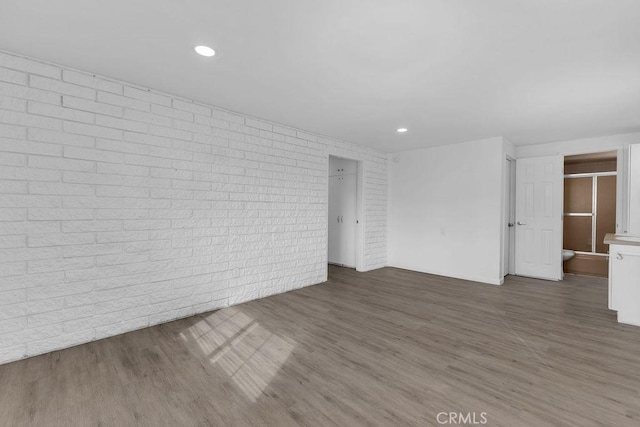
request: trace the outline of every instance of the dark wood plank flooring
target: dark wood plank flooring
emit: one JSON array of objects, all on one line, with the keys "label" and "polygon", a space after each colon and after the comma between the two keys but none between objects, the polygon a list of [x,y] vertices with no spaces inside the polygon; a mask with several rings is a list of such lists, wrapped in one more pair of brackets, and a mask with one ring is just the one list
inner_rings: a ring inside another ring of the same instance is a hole
[{"label": "dark wood plank flooring", "polygon": [[500,287],[388,268],[367,273],[331,266],[327,283],[0,366],[0,424],[11,426],[157,426],[437,425],[439,412],[476,413],[476,421],[484,411],[489,426],[599,425],[622,426],[640,425],[640,328],[616,324],[615,314],[607,309],[607,291],[604,279],[570,276],[558,283],[509,276]]}]

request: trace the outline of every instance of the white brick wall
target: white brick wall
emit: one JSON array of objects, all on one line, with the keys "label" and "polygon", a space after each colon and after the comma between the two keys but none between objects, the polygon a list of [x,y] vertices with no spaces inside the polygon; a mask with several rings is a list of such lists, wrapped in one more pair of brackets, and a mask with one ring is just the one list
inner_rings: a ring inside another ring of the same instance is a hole
[{"label": "white brick wall", "polygon": [[365,181],[365,269],[374,269],[386,265],[386,231],[387,175],[386,156],[379,152],[218,109],[108,79],[0,52],[0,363],[45,352],[325,281],[327,240],[327,175],[329,154],[363,160]]}]

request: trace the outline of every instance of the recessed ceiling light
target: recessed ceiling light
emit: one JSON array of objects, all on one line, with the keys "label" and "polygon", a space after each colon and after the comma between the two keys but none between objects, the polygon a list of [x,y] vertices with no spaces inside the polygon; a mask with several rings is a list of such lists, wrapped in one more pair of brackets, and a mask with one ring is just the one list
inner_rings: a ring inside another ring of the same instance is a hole
[{"label": "recessed ceiling light", "polygon": [[398,128],[397,131],[399,133],[403,133],[407,132],[408,129],[406,128]]},{"label": "recessed ceiling light", "polygon": [[215,51],[211,48],[207,46],[201,45],[195,47],[195,51],[200,55],[207,57],[211,57],[215,55]]}]

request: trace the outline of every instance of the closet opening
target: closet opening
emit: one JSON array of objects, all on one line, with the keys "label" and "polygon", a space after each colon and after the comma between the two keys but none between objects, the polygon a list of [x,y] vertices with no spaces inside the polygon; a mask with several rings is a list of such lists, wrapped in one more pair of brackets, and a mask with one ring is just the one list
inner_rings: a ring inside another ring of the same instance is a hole
[{"label": "closet opening", "polygon": [[332,156],[329,156],[328,187],[328,263],[335,265],[362,270],[362,225],[361,220],[362,204],[361,200],[362,194],[362,165],[359,161]]}]

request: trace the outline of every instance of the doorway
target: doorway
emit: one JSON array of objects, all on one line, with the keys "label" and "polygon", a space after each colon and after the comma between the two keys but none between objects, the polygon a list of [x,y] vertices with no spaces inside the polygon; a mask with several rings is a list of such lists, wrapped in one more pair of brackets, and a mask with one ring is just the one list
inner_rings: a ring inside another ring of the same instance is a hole
[{"label": "doorway", "polygon": [[608,245],[603,243],[605,233],[616,233],[617,177],[617,151],[566,156],[564,162],[564,218],[563,231],[564,251],[567,256],[563,266],[565,273],[602,277],[608,277]]},{"label": "doorway", "polygon": [[504,166],[504,186],[503,193],[504,197],[503,228],[503,250],[502,271],[502,278],[510,274],[515,274],[515,259],[514,255],[515,241],[515,159],[506,156]]},{"label": "doorway", "polygon": [[351,268],[357,268],[358,251],[357,249],[359,217],[358,195],[359,183],[359,166],[357,161],[333,156],[329,156],[328,197],[328,263]]}]

